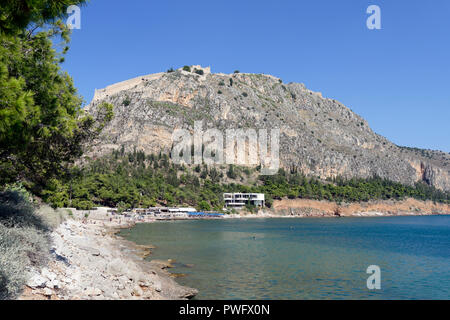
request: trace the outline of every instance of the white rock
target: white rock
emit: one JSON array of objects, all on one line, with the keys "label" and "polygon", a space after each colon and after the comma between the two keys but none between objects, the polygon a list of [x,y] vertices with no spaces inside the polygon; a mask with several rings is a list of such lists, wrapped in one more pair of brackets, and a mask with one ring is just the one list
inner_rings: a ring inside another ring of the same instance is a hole
[{"label": "white rock", "polygon": [[138,296],[138,297],[143,295],[143,291],[140,286],[135,286],[133,290],[133,294],[136,296]]},{"label": "white rock", "polygon": [[161,287],[161,282],[157,281],[155,281],[153,286],[155,290],[155,291],[160,292],[161,292],[162,288]]},{"label": "white rock", "polygon": [[43,291],[43,293],[44,295],[49,296],[53,295],[53,291],[51,289],[47,288],[46,287]]},{"label": "white rock", "polygon": [[60,288],[60,284],[58,280],[54,280],[52,281],[48,281],[46,284],[47,288],[53,289],[57,289]]},{"label": "white rock", "polygon": [[122,275],[127,272],[127,265],[120,259],[116,258],[108,264],[107,269],[109,274],[110,273],[116,275]]},{"label": "white rock", "polygon": [[89,287],[84,290],[84,294],[90,296],[99,296],[103,293],[102,290],[101,290],[97,288]]},{"label": "white rock", "polygon": [[47,278],[51,281],[55,280],[57,276],[56,275],[55,273],[54,273],[47,269],[49,268],[44,267],[41,272],[42,275]]},{"label": "white rock", "polygon": [[63,278],[62,282],[63,280],[63,282],[68,284],[72,282],[72,279],[67,277],[68,278]]},{"label": "white rock", "polygon": [[27,285],[32,288],[42,288],[46,287],[46,285],[47,279],[42,276],[39,274],[35,274],[28,280]]}]

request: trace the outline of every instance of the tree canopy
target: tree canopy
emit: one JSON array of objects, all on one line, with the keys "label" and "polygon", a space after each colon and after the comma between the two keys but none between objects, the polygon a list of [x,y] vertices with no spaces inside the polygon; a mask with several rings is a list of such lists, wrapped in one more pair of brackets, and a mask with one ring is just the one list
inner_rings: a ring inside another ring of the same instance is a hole
[{"label": "tree canopy", "polygon": [[201,165],[183,166],[172,163],[167,154],[147,155],[140,151],[125,153],[123,149],[114,152],[110,155],[90,161],[80,168],[74,167],[67,175],[53,179],[41,197],[56,207],[76,207],[80,209],[89,209],[95,206],[104,206],[126,208],[156,206],[154,205],[173,206],[182,205],[193,206],[200,210],[221,210],[224,205],[222,196],[224,192],[247,192],[264,193],[266,197],[266,204],[270,207],[275,199],[287,197],[291,199],[299,198],[334,201],[338,203],[388,199],[399,200],[411,197],[421,200],[432,200],[437,202],[450,203],[450,194],[421,183],[409,186],[376,177],[365,179],[348,179],[338,178],[324,181],[298,173],[291,173],[282,169],[274,176],[259,176],[258,180],[251,183],[241,183],[242,179],[248,175],[247,170],[257,174],[258,170],[236,166],[232,166],[234,180],[230,181],[228,175],[230,168],[209,167],[205,164]]},{"label": "tree canopy", "polygon": [[39,26],[48,23],[55,22],[56,19],[66,16],[66,10],[71,5],[82,5],[86,3],[86,0],[1,0],[0,5],[0,32],[6,34],[18,34],[23,32],[31,25]]},{"label": "tree canopy", "polygon": [[[82,99],[78,94],[70,76],[60,68],[68,48],[70,30],[59,18],[64,17],[68,4],[81,4],[86,1],[16,0],[14,1],[2,1],[0,15],[0,183],[4,184],[21,180],[26,180],[42,186],[51,177],[60,172],[64,165],[81,156],[84,144],[95,137],[112,116],[112,106],[108,104],[101,105],[99,114],[95,119],[85,114],[82,108]],[[56,45],[53,40],[60,41]]]}]

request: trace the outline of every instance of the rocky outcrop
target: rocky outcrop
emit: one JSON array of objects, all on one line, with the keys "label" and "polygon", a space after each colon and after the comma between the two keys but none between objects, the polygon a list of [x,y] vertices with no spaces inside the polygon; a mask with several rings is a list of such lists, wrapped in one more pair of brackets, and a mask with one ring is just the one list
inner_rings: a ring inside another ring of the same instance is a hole
[{"label": "rocky outcrop", "polygon": [[306,217],[324,217],[375,216],[390,216],[413,215],[446,215],[450,214],[450,205],[441,203],[434,203],[431,201],[421,201],[411,198],[401,200],[376,200],[367,202],[351,203],[344,203],[338,204],[334,202],[324,200],[298,199],[289,199],[275,200],[272,208],[269,212],[276,215],[283,216]]},{"label": "rocky outcrop", "polygon": [[[195,121],[203,120],[204,129],[213,128],[221,130],[245,128],[262,129],[280,129],[280,159],[282,167],[299,170],[306,174],[323,178],[341,176],[348,178],[378,176],[410,185],[420,180],[444,190],[450,190],[450,155],[444,152],[400,147],[372,131],[367,122],[348,108],[334,99],[324,98],[321,94],[307,89],[302,83],[285,84],[279,79],[271,75],[238,73],[230,74],[212,74],[209,69],[196,66],[191,68],[191,72],[180,70],[135,78],[97,91],[95,97],[86,110],[95,115],[97,106],[104,100],[114,105],[115,118],[105,129],[101,137],[91,149],[89,156],[99,156],[124,147],[128,152],[136,148],[147,153],[169,152],[173,144],[171,138],[174,130],[182,128],[193,131]],[[194,69],[204,71],[195,73]]]}]

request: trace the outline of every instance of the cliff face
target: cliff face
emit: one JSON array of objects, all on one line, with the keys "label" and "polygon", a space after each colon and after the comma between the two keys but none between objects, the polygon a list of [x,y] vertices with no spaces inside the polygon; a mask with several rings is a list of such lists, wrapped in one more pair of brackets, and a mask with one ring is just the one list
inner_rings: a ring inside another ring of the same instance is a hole
[{"label": "cliff face", "polygon": [[[96,108],[103,100],[114,104],[115,118],[105,129],[101,137],[90,151],[90,155],[97,156],[125,146],[126,151],[137,149],[147,153],[170,152],[173,145],[172,134],[175,129],[193,130],[195,121],[202,120],[204,129],[215,128],[224,132],[228,129],[280,129],[280,148],[279,152],[281,167],[296,168],[306,174],[325,178],[339,175],[345,177],[368,177],[376,175],[407,184],[422,181],[444,190],[450,190],[450,154],[444,152],[400,147],[372,131],[365,120],[337,101],[323,97],[320,93],[310,91],[303,84],[295,83],[283,84],[280,79],[269,75],[236,73],[232,74],[212,74],[209,69],[193,66],[191,72],[182,70],[139,77],[96,91],[94,99],[85,109],[94,115]],[[195,73],[193,69],[202,70],[202,74]]]}]

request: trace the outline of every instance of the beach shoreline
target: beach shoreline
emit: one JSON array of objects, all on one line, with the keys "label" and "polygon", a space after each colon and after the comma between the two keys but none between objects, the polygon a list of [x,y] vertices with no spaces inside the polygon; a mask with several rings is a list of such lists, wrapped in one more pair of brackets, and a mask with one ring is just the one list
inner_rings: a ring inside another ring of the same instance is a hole
[{"label": "beach shoreline", "polygon": [[[175,275],[170,273],[171,261],[146,260],[154,248],[150,245],[139,245],[118,235],[121,230],[133,228],[137,223],[153,223],[159,220],[151,216],[132,215],[126,216],[111,213],[106,207],[87,211],[71,209],[71,216],[50,234],[53,242],[51,260],[43,270],[30,270],[30,278],[20,299],[25,300],[35,300],[40,299],[63,300],[139,299],[190,299],[199,292],[195,289],[181,286],[174,279]],[[164,219],[164,221],[183,220],[196,220],[296,218],[385,217],[443,215],[450,215],[449,205],[407,199],[400,201],[376,201],[364,203],[338,205],[332,202],[302,199],[274,201],[274,206],[269,209],[262,209],[255,213],[242,212],[226,214],[221,218],[202,218]]]},{"label": "beach shoreline", "polygon": [[51,235],[52,241],[51,258],[47,266],[39,270],[29,269],[29,279],[19,300],[159,300],[190,299],[198,293],[196,289],[184,287],[175,282],[172,275],[166,270],[171,266],[169,261],[145,261],[144,258],[151,252],[151,246],[141,246],[117,236],[117,232],[124,228],[131,228],[136,223],[131,219],[120,217],[110,217],[105,210],[100,209],[91,212],[87,218],[84,211],[72,210],[72,216],[55,229]]}]

